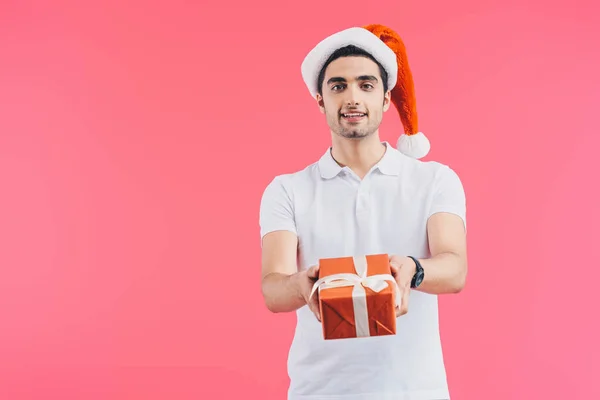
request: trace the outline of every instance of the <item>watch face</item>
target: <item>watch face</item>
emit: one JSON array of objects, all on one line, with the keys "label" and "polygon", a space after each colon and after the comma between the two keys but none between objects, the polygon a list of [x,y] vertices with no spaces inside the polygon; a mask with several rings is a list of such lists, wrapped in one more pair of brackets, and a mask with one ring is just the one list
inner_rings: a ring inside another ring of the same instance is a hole
[{"label": "watch face", "polygon": [[424,275],[423,271],[420,271],[416,274],[415,279],[415,287],[417,287],[422,283],[424,276]]}]

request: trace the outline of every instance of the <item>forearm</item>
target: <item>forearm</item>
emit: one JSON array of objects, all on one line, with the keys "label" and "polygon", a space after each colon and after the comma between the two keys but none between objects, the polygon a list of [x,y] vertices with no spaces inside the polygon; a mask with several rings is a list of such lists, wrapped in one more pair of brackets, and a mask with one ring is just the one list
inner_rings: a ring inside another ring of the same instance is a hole
[{"label": "forearm", "polygon": [[297,274],[288,275],[280,273],[270,273],[263,278],[262,283],[262,292],[267,308],[272,312],[278,313],[283,312],[289,312],[294,311],[306,304],[303,297],[300,293]]},{"label": "forearm", "polygon": [[423,281],[416,290],[431,294],[459,293],[465,285],[467,272],[467,266],[466,257],[452,252],[446,252],[427,259],[419,259],[424,271],[424,277]]}]

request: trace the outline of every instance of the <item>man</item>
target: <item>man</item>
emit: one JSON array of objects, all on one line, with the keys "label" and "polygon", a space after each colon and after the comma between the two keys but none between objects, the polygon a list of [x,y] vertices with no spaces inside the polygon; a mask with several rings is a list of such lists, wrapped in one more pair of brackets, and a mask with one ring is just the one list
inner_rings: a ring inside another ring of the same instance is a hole
[{"label": "man", "polygon": [[[447,166],[433,161],[419,161],[429,150],[429,140],[418,130],[412,80],[402,42],[395,32],[378,24],[362,28],[350,28],[326,38],[308,54],[302,65],[303,77],[321,112],[325,114],[331,135],[331,145],[319,160],[298,172],[276,176],[263,193],[260,211],[262,246],[262,291],[268,309],[275,313],[296,311],[298,322],[289,355],[288,370],[291,381],[288,400],[441,400],[450,398],[439,335],[437,294],[461,292],[467,273],[465,195],[458,175]],[[323,340],[317,296],[309,297],[318,274],[319,258],[389,253],[392,273],[401,291],[401,305],[397,310],[397,333],[393,335],[350,339]],[[383,116],[393,102],[405,127],[396,149],[380,139],[378,130]]]}]

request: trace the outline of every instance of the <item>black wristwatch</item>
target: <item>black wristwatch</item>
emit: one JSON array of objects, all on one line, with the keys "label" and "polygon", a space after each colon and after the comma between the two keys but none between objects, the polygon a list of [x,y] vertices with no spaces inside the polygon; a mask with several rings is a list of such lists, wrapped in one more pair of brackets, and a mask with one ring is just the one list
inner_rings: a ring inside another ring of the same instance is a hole
[{"label": "black wristwatch", "polygon": [[410,256],[407,256],[410,258],[415,262],[416,266],[416,271],[412,279],[411,284],[411,288],[417,288],[422,282],[424,278],[424,270],[419,260],[414,257]]}]

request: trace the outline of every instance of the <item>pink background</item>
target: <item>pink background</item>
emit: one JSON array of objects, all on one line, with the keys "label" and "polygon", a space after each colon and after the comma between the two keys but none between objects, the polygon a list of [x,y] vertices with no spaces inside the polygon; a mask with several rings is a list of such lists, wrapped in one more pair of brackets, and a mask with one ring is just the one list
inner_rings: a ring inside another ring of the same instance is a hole
[{"label": "pink background", "polygon": [[[263,306],[259,283],[260,261],[258,206],[263,189],[275,174],[297,170],[316,160],[330,143],[327,125],[300,78],[300,62],[311,46],[328,34],[355,24],[380,23],[392,25],[405,39],[415,77],[421,127],[434,143],[430,157],[458,170],[468,195],[470,273],[464,293],[441,298],[441,326],[451,391],[455,400],[538,399],[600,399],[597,309],[599,203],[598,106],[600,99],[597,10],[592,1],[495,1],[414,2],[305,1],[288,6],[284,1],[140,2],[65,3],[2,1],[0,16],[0,399],[235,399],[239,398],[284,399],[287,386],[286,359],[295,320],[293,314],[271,315]],[[395,143],[401,125],[393,109],[383,123],[381,137]]]}]

